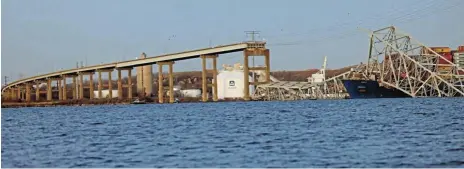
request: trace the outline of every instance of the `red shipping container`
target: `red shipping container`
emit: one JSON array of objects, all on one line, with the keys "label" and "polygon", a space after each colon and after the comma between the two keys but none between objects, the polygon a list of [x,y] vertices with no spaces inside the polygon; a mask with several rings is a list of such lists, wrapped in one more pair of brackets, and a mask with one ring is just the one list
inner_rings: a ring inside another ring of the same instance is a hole
[{"label": "red shipping container", "polygon": [[460,70],[458,70],[456,71],[457,75],[464,75],[464,71]]},{"label": "red shipping container", "polygon": [[459,52],[464,52],[464,46],[459,46],[458,49]]},{"label": "red shipping container", "polygon": [[[444,58],[452,63],[453,62],[453,58],[451,54],[451,53],[440,53]],[[439,64],[451,64],[445,61],[445,60],[440,57],[438,63]]]}]

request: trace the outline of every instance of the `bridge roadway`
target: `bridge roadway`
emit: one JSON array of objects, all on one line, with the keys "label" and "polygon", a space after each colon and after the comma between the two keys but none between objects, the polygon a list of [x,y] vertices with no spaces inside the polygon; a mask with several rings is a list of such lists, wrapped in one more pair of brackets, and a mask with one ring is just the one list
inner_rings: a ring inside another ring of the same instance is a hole
[{"label": "bridge roadway", "polygon": [[[169,66],[170,93],[172,90],[172,65],[177,61],[195,58],[202,58],[203,68],[203,79],[206,79],[206,73],[210,72],[217,75],[216,62],[216,58],[221,54],[243,51],[245,60],[244,67],[244,74],[248,75],[250,70],[265,70],[269,76],[270,67],[269,54],[269,50],[265,48],[265,42],[251,41],[253,42],[245,42],[206,48],[163,55],[119,62],[91,66],[59,71],[18,80],[6,85],[2,89],[2,97],[6,100],[15,100],[23,98],[30,103],[31,87],[32,84],[38,84],[42,82],[47,82],[47,97],[46,101],[52,101],[51,80],[58,80],[59,100],[66,100],[66,80],[63,81],[64,86],[62,88],[60,82],[68,77],[73,77],[73,83],[76,83],[76,77],[83,79],[82,75],[90,75],[90,84],[88,88],[90,88],[90,99],[94,99],[93,92],[93,81],[92,77],[95,72],[99,73],[98,85],[99,97],[101,99],[101,72],[111,72],[115,69],[118,70],[118,97],[122,98],[121,70],[128,70],[130,77],[131,70],[135,67],[153,64],[158,64],[160,73],[164,64]],[[253,68],[248,66],[248,56],[265,56],[265,67],[257,67]],[[80,87],[75,94],[73,90],[73,99],[83,99],[83,93],[82,81]],[[206,59],[213,59],[213,70],[207,70],[206,68]],[[158,92],[160,104],[164,96],[162,82]],[[215,82],[209,86],[213,87],[214,92],[213,100],[217,101],[217,87]],[[249,94],[248,87],[244,87],[244,96],[245,100],[249,99]],[[203,97],[203,101],[207,101],[207,90],[203,90]],[[245,85],[255,84],[259,82],[250,82],[245,77]],[[132,95],[131,88],[129,88],[128,98],[132,100]],[[203,89],[208,87],[206,80],[203,80]],[[130,79],[126,87],[132,85]],[[36,96],[40,94],[40,89],[36,91]],[[110,99],[113,91],[109,90]],[[171,96],[169,100],[173,102],[174,98]],[[36,101],[40,101],[40,97],[36,97]],[[109,88],[112,89],[111,83],[109,83]],[[159,79],[163,78],[161,73]],[[76,97],[77,94],[82,96]],[[111,82],[111,75],[109,79]]]}]

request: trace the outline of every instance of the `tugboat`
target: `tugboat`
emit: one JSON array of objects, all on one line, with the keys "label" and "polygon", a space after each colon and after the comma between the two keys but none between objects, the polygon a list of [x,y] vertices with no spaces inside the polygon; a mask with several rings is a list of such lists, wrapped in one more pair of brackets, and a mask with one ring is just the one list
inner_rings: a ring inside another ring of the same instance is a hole
[{"label": "tugboat", "polygon": [[144,104],[147,102],[143,101],[142,101],[137,98],[130,104]]}]

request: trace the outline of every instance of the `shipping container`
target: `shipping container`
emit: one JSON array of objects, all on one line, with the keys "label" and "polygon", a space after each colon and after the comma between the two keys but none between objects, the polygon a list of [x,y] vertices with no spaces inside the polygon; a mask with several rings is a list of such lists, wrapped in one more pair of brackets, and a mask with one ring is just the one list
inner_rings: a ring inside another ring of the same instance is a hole
[{"label": "shipping container", "polygon": [[463,46],[459,46],[457,51],[462,52],[464,52],[464,44]]},{"label": "shipping container", "polygon": [[437,71],[440,71],[438,72],[443,71],[451,71],[453,67],[451,66],[437,66]]},{"label": "shipping container", "polygon": [[464,70],[459,70],[455,73],[457,73],[457,75],[463,75],[464,77]]},{"label": "shipping container", "polygon": [[[440,53],[441,57],[442,56],[447,60],[452,63],[453,61],[453,55],[452,57],[451,53]],[[442,58],[440,57],[438,60],[438,64],[451,64],[449,63]]]},{"label": "shipping container", "polygon": [[450,52],[453,57],[454,55],[454,53],[459,52],[457,50],[453,50]]},{"label": "shipping container", "polygon": [[401,54],[396,53],[392,54],[390,56],[386,55],[385,56],[385,60],[390,60],[388,59],[396,60],[400,55]]},{"label": "shipping container", "polygon": [[432,50],[438,53],[440,52],[441,53],[449,53],[451,50],[451,48],[447,47],[430,47]]}]

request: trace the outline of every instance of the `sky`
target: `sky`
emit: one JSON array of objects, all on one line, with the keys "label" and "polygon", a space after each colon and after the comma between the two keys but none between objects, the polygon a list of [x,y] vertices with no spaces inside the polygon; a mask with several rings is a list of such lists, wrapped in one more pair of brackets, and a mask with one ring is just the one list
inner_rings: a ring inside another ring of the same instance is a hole
[{"label": "sky", "polygon": [[[369,47],[369,35],[359,28],[374,30],[393,25],[428,46],[447,46],[454,48],[464,44],[464,23],[461,18],[464,14],[464,1],[458,0],[381,0],[293,0],[289,1],[279,0],[146,0],[1,0],[1,81],[4,85],[4,76],[8,76],[10,82],[25,77],[76,67],[76,62],[82,62],[87,66],[124,60],[134,59],[143,52],[150,56],[240,42],[249,39],[243,31],[261,31],[257,39],[266,41],[271,57],[271,70],[301,70],[321,67],[324,55],[328,57],[327,68],[338,68],[366,61]],[[174,71],[184,71],[201,70],[201,59],[175,62]],[[243,61],[243,54],[238,52],[219,56],[218,64],[232,64]],[[263,60],[256,57],[256,65],[263,64]],[[153,66],[155,72],[158,66]]]}]

